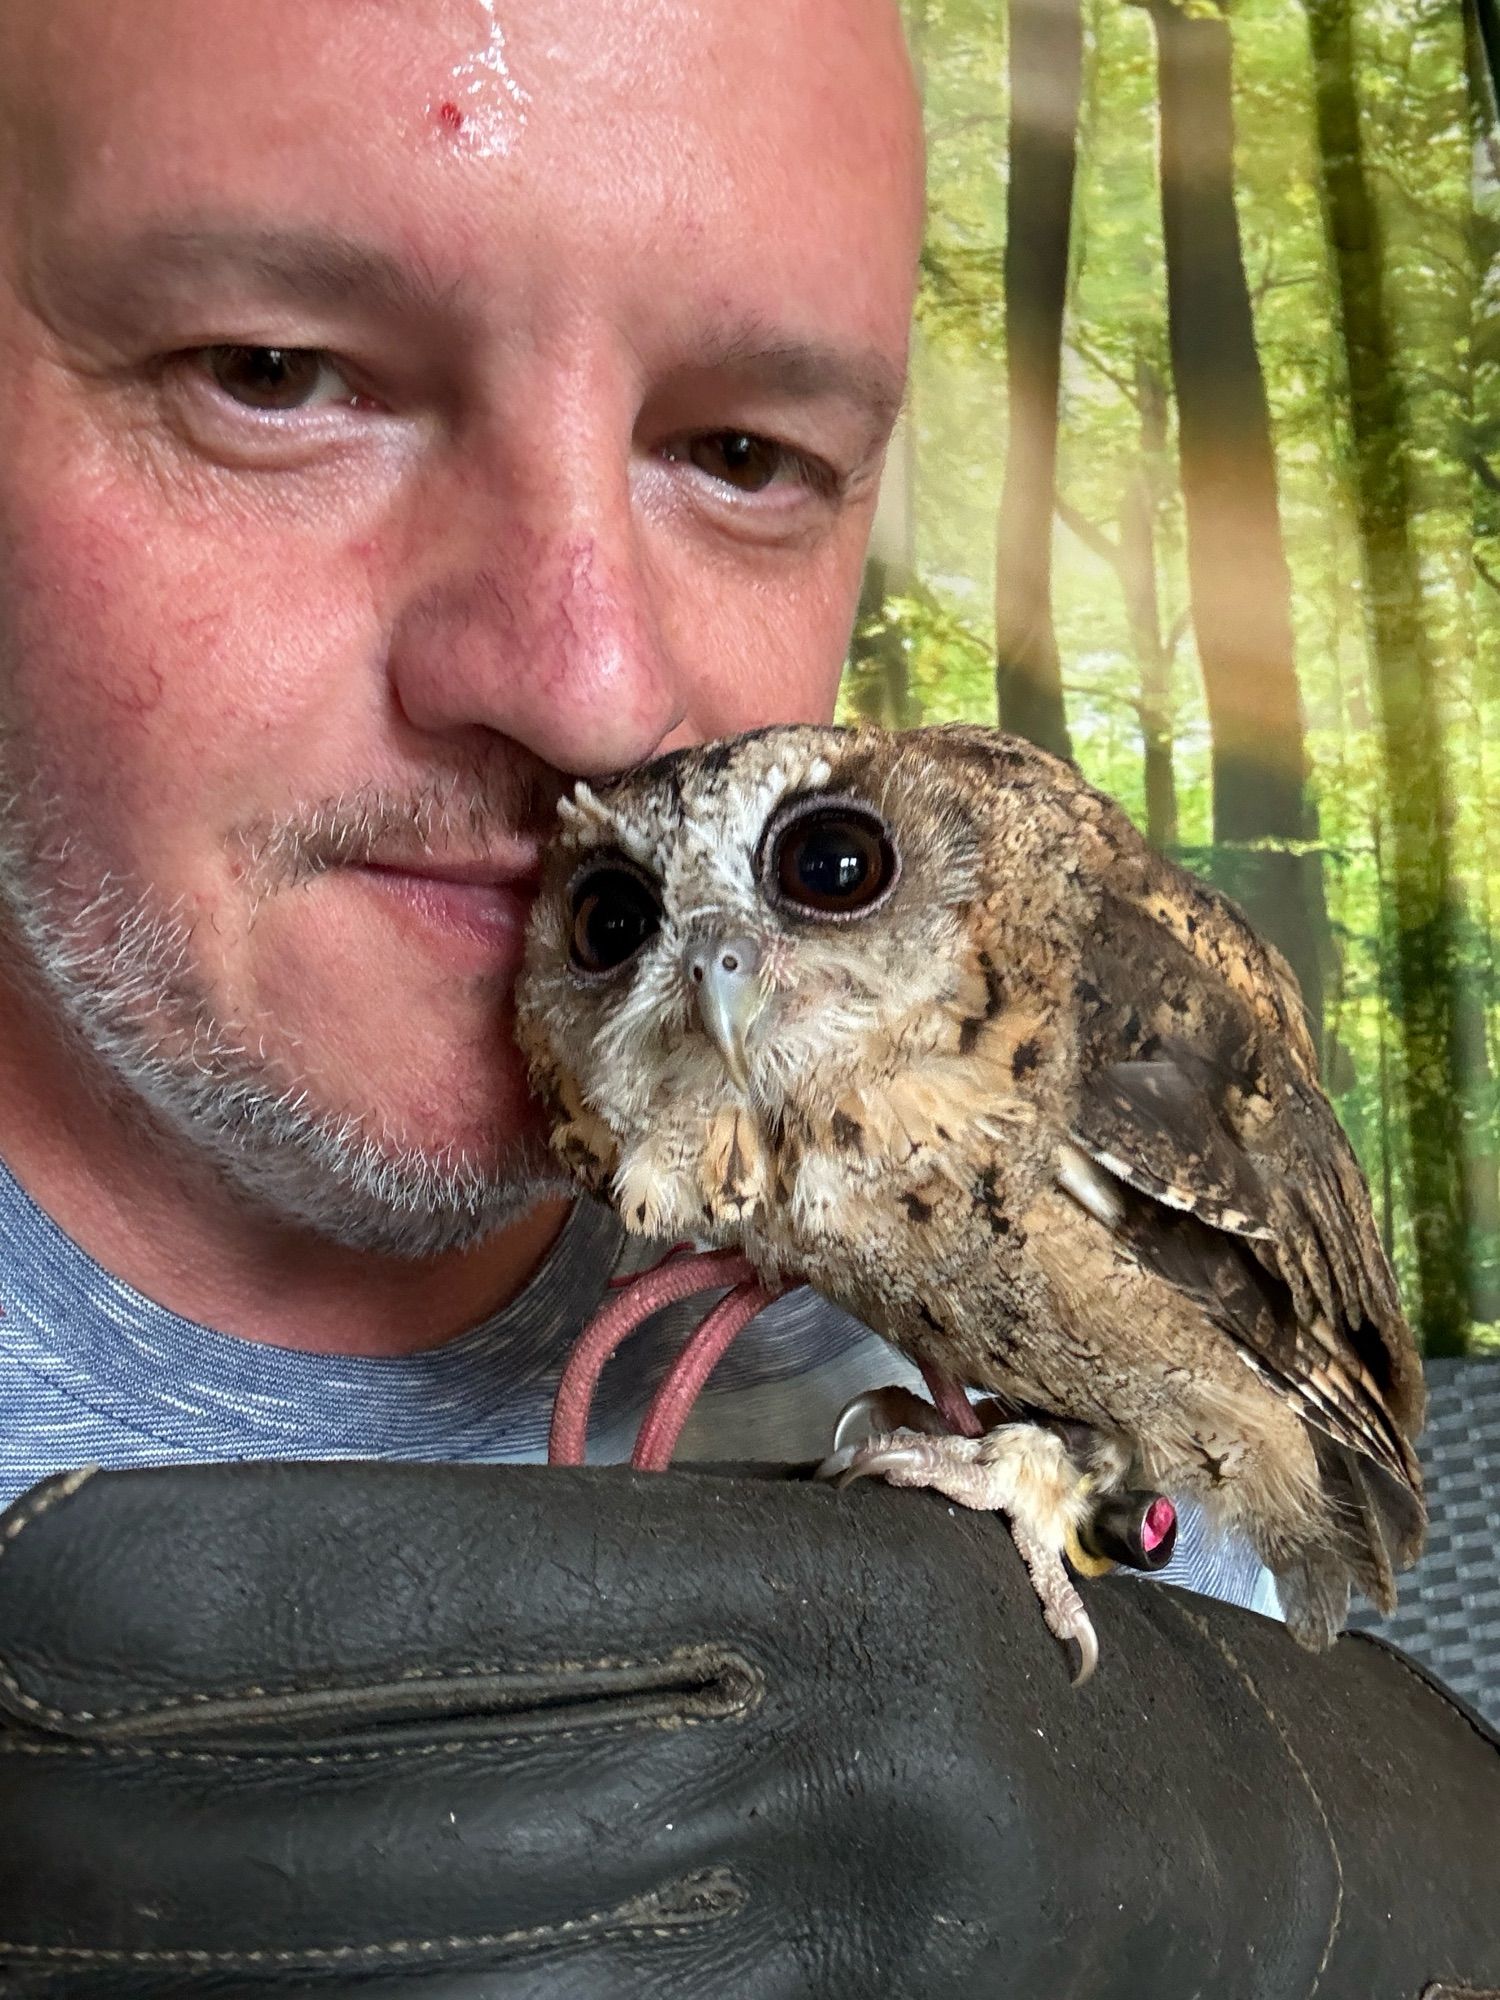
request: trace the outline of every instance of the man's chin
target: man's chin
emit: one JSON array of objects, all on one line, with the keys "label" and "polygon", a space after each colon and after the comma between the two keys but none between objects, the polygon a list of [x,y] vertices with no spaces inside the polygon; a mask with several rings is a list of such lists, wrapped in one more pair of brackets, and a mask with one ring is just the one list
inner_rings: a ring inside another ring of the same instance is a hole
[{"label": "man's chin", "polygon": [[262,1213],[349,1250],[416,1261],[471,1250],[522,1218],[540,1200],[571,1191],[560,1170],[540,1146],[508,1144],[479,1152],[411,1147],[392,1149],[364,1139],[347,1128],[293,1134],[283,1131],[270,1143],[216,1148],[220,1171],[231,1186]]},{"label": "man's chin", "polygon": [[[320,1103],[307,1085],[287,1082],[262,1066],[207,1077],[171,1064],[130,1078],[162,1122],[197,1158],[211,1161],[226,1188],[261,1215],[352,1250],[415,1260],[471,1249],[524,1215],[539,1200],[565,1191],[561,1169],[544,1144],[545,1118],[535,1100],[518,1084],[508,1104],[493,1077],[486,1079],[484,1120],[453,1118],[451,1111],[463,1098],[434,1086],[425,1106]],[[433,1101],[440,1097],[450,1116],[433,1117]]]},{"label": "man's chin", "polygon": [[542,1114],[526,1088],[524,1061],[509,1035],[507,1000],[442,983],[423,1008],[412,991],[382,994],[341,975],[336,932],[320,958],[302,962],[308,978],[290,982],[285,1010],[274,1007],[278,955],[260,967],[248,1016],[231,1003],[223,968],[201,964],[194,930],[179,912],[119,879],[80,910],[52,881],[36,881],[19,839],[32,828],[0,825],[0,900],[17,930],[17,963],[30,965],[44,1006],[61,1015],[100,1091],[128,1118],[154,1129],[181,1166],[214,1169],[222,1186],[261,1215],[354,1249],[419,1259],[474,1246],[559,1189],[559,1173],[544,1150]]}]

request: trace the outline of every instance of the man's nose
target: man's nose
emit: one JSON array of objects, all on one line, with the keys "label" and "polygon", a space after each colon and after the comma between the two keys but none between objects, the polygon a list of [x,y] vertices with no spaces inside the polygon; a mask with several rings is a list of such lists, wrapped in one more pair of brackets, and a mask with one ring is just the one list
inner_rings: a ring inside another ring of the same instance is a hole
[{"label": "man's nose", "polygon": [[451,737],[481,731],[511,737],[555,769],[583,775],[612,773],[648,757],[683,718],[682,692],[663,633],[652,572],[632,498],[630,439],[601,424],[590,439],[579,436],[576,405],[567,435],[546,437],[541,426],[460,458],[426,486],[425,507],[438,510],[409,523],[405,601],[397,605],[390,630],[389,673],[400,708],[414,728]]}]

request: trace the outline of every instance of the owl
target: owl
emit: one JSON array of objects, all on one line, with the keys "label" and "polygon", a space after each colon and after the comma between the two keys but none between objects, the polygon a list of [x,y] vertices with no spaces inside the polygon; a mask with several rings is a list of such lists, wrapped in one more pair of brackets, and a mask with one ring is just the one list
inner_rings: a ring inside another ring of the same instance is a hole
[{"label": "owl", "polygon": [[1245,1535],[1273,1573],[1292,1636],[1325,1647],[1346,1618],[1351,1586],[1389,1610],[1395,1572],[1419,1553],[1426,1519],[1413,1440],[1424,1409],[1420,1368],[1355,1158],[1323,1091],[1293,974],[1230,901],[1149,849],[1124,813],[1066,762],[996,731],[956,725],[913,732],[786,726],[674,753],[567,801],[535,910],[519,992],[519,1031],[561,1160],[635,1232],[740,1251],[767,1284],[805,1281],[881,1334],[921,1369],[944,1419],[914,1396],[876,1399],[886,1427],[843,1453],[846,1468],[1005,1513],[1054,1630],[1089,1651],[1093,1633],[1067,1575],[1087,1522],[1111,1497],[1158,1489],[1197,1498],[1222,1528]]}]

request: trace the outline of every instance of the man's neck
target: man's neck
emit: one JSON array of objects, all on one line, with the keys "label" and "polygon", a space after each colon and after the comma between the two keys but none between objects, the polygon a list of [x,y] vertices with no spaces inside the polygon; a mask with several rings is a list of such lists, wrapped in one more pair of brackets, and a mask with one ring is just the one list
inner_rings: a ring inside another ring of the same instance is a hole
[{"label": "man's neck", "polygon": [[[500,1309],[525,1286],[561,1229],[568,1204],[549,1199],[475,1248],[416,1260],[342,1248],[308,1230],[252,1211],[209,1170],[145,1125],[126,1120],[84,1076],[75,1056],[49,1035],[28,1027],[29,1008],[5,1004],[6,1024],[0,1040],[0,1153],[15,1179],[64,1232],[105,1270],[181,1317],[235,1337],[325,1354],[400,1356],[439,1347]],[[13,998],[0,986],[0,1003]]]}]

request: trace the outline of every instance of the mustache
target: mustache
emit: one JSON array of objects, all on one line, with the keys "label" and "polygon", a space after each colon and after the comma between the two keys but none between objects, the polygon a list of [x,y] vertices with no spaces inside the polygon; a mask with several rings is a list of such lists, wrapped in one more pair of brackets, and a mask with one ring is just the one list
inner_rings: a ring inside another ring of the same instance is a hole
[{"label": "mustache", "polygon": [[571,789],[572,780],[546,766],[532,763],[430,777],[408,788],[370,784],[295,805],[284,812],[257,817],[232,830],[251,887],[259,894],[295,886],[335,867],[449,854],[473,859],[515,842],[538,843],[555,830],[557,800]]}]

